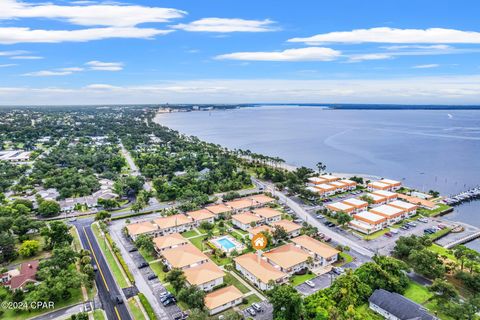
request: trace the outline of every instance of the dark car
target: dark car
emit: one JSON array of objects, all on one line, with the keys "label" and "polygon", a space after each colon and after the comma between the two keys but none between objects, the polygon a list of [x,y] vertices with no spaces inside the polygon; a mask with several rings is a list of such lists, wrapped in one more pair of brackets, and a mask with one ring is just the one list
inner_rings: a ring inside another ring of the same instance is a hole
[{"label": "dark car", "polygon": [[184,320],[188,318],[188,313],[184,312],[179,312],[175,314],[174,313],[173,318],[175,320]]},{"label": "dark car", "polygon": [[162,302],[163,306],[165,306],[165,307],[170,305],[175,304],[176,300],[176,299],[172,297],[168,299],[166,299],[166,300]]},{"label": "dark car", "polygon": [[138,269],[141,269],[147,267],[149,264],[146,262],[142,262],[137,265]]},{"label": "dark car", "polygon": [[128,251],[129,252],[135,252],[139,250],[135,247],[131,247]]},{"label": "dark car", "polygon": [[114,302],[117,304],[123,304],[123,300],[121,296],[122,295],[116,295],[114,298]]},{"label": "dark car", "polygon": [[150,280],[156,279],[158,276],[155,274],[151,273],[147,275],[147,279]]},{"label": "dark car", "polygon": [[160,300],[162,303],[167,300],[170,299],[174,298],[174,297],[171,293],[167,293],[167,294],[161,297]]},{"label": "dark car", "polygon": [[96,264],[93,264],[93,269],[95,272],[98,271],[98,268]]},{"label": "dark car", "polygon": [[327,236],[326,235],[323,239],[323,241],[328,242],[332,241],[331,240],[331,238]]},{"label": "dark car", "polygon": [[386,235],[384,236],[391,237],[392,237],[392,233],[388,232],[384,234]]}]

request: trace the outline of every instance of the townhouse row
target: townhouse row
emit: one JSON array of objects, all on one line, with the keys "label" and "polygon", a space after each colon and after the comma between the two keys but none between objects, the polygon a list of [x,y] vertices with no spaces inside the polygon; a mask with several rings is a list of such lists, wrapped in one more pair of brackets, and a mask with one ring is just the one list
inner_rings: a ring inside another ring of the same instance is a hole
[{"label": "townhouse row", "polygon": [[338,260],[339,251],[326,244],[306,235],[302,235],[291,239],[290,243],[281,246],[264,253],[249,253],[239,256],[234,259],[236,270],[240,272],[243,276],[261,290],[270,290],[275,285],[287,283],[289,278],[296,273],[306,268],[314,268],[327,266],[332,264]]},{"label": "townhouse row", "polygon": [[317,193],[322,196],[330,196],[339,193],[350,191],[356,189],[357,183],[354,181],[347,179],[341,179],[335,176],[326,174],[319,177],[312,177],[308,178],[307,189],[312,192]]}]

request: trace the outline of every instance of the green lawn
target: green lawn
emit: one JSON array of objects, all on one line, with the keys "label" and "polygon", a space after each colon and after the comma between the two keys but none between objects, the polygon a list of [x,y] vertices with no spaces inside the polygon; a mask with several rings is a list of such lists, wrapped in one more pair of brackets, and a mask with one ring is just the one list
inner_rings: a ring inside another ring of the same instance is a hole
[{"label": "green lawn", "polygon": [[207,254],[211,260],[215,262],[217,265],[221,265],[222,266],[228,264],[230,264],[232,261],[232,259],[228,257],[222,258],[215,256],[216,255]]},{"label": "green lawn", "polygon": [[75,251],[79,252],[82,248],[78,234],[78,233],[75,227],[71,227],[69,231],[73,238],[72,246]]},{"label": "green lawn", "polygon": [[[38,241],[40,246],[40,250],[35,255],[30,257],[26,257],[19,255],[18,256],[15,260],[11,261],[10,264],[20,264],[27,261],[44,259],[50,257],[51,255],[51,251],[44,250],[45,245],[45,241],[44,237],[40,236],[39,234],[31,236],[29,240],[34,240]],[[20,247],[21,243],[17,243],[19,244],[16,244],[16,248],[17,252]]]},{"label": "green lawn", "polygon": [[150,320],[156,320],[157,318],[153,309],[150,303],[142,293],[139,293],[138,296],[140,300],[140,301],[144,308]]},{"label": "green lawn", "polygon": [[122,288],[126,288],[129,287],[128,283],[123,275],[119,265],[116,260],[113,254],[101,235],[100,236],[100,231],[99,227],[94,223],[92,226],[93,233],[94,233],[100,248],[101,249],[106,260],[110,268],[110,269],[116,280],[118,285]]},{"label": "green lawn", "polygon": [[228,285],[233,285],[243,293],[245,294],[246,293],[250,291],[250,289],[248,288],[243,284],[236,278],[231,274],[227,272],[226,271],[226,275],[224,278],[224,282]]},{"label": "green lawn", "polygon": [[250,306],[254,303],[257,303],[262,301],[256,294],[252,294],[247,297],[246,296],[247,302],[246,304],[240,304],[239,307],[242,311],[243,310]]},{"label": "green lawn", "polygon": [[150,263],[150,267],[153,271],[158,277],[161,282],[164,282],[165,280],[166,273],[163,270],[163,264],[159,261],[154,262]]},{"label": "green lawn", "polygon": [[391,230],[389,228],[385,228],[383,229],[378,231],[371,234],[367,235],[364,236],[363,239],[368,241],[369,240],[373,240],[378,238],[382,236],[385,236],[383,235]]},{"label": "green lawn", "polygon": [[302,283],[315,277],[315,274],[311,273],[312,274],[307,273],[304,275],[293,275],[290,279],[292,286],[296,286]]},{"label": "green lawn", "polygon": [[98,309],[93,312],[93,314],[94,320],[106,320],[106,317],[104,311],[100,309]]},{"label": "green lawn", "polygon": [[145,317],[145,316],[137,302],[134,298],[130,298],[128,301],[129,306],[135,320],[146,320]]},{"label": "green lawn", "polygon": [[423,208],[418,208],[417,211],[418,213],[423,215],[426,216],[435,216],[446,210],[450,209],[451,207],[447,205],[442,203],[438,203],[438,208],[434,209],[435,210],[430,210]]},{"label": "green lawn", "polygon": [[345,252],[341,252],[340,251],[339,256],[344,258],[334,263],[335,266],[340,266],[344,265],[353,261],[353,257],[347,253]]},{"label": "green lawn", "polygon": [[433,245],[429,247],[429,250],[437,253],[441,256],[445,256],[449,259],[455,262],[458,262],[457,259],[449,249],[446,249],[438,245],[434,244],[431,244]]},{"label": "green lawn", "polygon": [[421,304],[425,303],[428,299],[432,297],[433,293],[429,292],[428,288],[421,285],[415,282],[410,282],[410,283],[407,289],[403,295],[408,298],[420,304]]},{"label": "green lawn", "polygon": [[196,236],[198,235],[197,231],[192,229],[192,230],[181,233],[182,236],[186,238],[190,238],[191,237]]},{"label": "green lawn", "polygon": [[55,303],[55,309],[42,309],[36,310],[29,312],[27,311],[15,312],[15,310],[3,310],[5,311],[0,318],[3,320],[20,320],[27,319],[57,310],[65,307],[83,302],[83,297],[81,287],[69,290],[72,295],[69,299],[60,301]]},{"label": "green lawn", "polygon": [[451,229],[452,228],[445,228],[443,229],[438,231],[432,234],[428,235],[428,237],[434,241],[450,233]]},{"label": "green lawn", "polygon": [[203,246],[202,241],[207,237],[205,236],[200,236],[198,237],[189,239],[190,242],[200,250],[202,251],[208,248],[207,246]]},{"label": "green lawn", "polygon": [[139,251],[143,257],[148,263],[152,261],[157,259],[156,257],[149,252],[142,248],[138,250]]}]

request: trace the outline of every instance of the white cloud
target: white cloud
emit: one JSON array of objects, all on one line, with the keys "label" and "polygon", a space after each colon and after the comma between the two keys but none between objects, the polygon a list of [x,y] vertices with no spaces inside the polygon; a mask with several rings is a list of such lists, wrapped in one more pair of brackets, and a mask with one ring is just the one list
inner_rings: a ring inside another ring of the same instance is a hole
[{"label": "white cloud", "polygon": [[54,19],[64,20],[72,24],[86,26],[132,27],[144,23],[152,23],[167,22],[184,16],[186,12],[179,10],[170,8],[148,7],[136,5],[104,4],[89,4],[84,2],[85,5],[69,6],[46,3],[35,4],[21,1],[11,0],[2,0],[0,3],[0,19],[9,20],[23,18],[31,18]]},{"label": "white cloud", "polygon": [[306,47],[308,48],[288,49],[283,51],[261,52],[239,52],[220,55],[215,57],[217,59],[242,60],[249,61],[329,61],[334,60],[340,56],[341,56],[341,52],[330,48],[318,47]]},{"label": "white cloud", "polygon": [[0,68],[5,68],[10,67],[17,66],[17,64],[0,64]]},{"label": "white cloud", "polygon": [[19,60],[40,60],[44,58],[40,56],[30,56],[24,55],[26,56],[14,56],[10,57],[10,59]]},{"label": "white cloud", "polygon": [[61,71],[80,72],[84,70],[84,68],[78,67],[77,67],[66,67],[68,68],[63,68],[57,69]]},{"label": "white cloud", "polygon": [[353,55],[349,56],[349,58],[348,62],[359,62],[369,60],[377,60],[390,59],[393,57],[391,54],[375,53],[370,53],[368,54],[363,54]]},{"label": "white cloud", "polygon": [[303,37],[289,39],[288,42],[298,42],[311,44],[330,43],[411,43],[429,43],[433,44],[440,43],[453,43],[480,44],[480,32],[464,31],[453,29],[438,28],[422,29],[402,29],[382,27],[367,29],[358,29],[350,31],[344,31],[319,34],[309,37]]},{"label": "white cloud", "polygon": [[0,51],[0,56],[16,56],[20,55],[27,54],[30,52],[23,50],[14,50],[10,51]]},{"label": "white cloud", "polygon": [[134,27],[118,28],[114,27],[104,28],[96,28],[72,30],[41,30],[39,29],[33,30],[29,28],[19,27],[0,27],[0,44],[31,43],[48,43],[71,42],[82,42],[112,38],[133,38],[150,39],[158,35],[163,35],[172,32],[172,30],[162,30],[151,28],[138,28]]},{"label": "white cloud", "polygon": [[412,67],[412,68],[417,69],[421,69],[436,68],[440,66],[439,64],[424,64],[422,65],[417,65]]},{"label": "white cloud", "polygon": [[3,104],[72,104],[163,103],[256,103],[266,102],[285,103],[373,103],[416,104],[480,104],[480,75],[459,75],[457,76],[390,78],[378,79],[332,79],[310,80],[272,79],[202,79],[186,81],[165,81],[160,83],[129,86],[117,86],[109,84],[94,84],[80,88],[44,87],[0,87],[0,97]]},{"label": "white cloud", "polygon": [[171,27],[187,31],[198,32],[217,32],[221,33],[236,32],[265,32],[277,30],[271,25],[275,22],[268,19],[262,20],[229,19],[225,18],[205,18],[185,24],[178,24]]},{"label": "white cloud", "polygon": [[43,71],[39,71],[27,73],[23,74],[23,76],[36,77],[41,77],[60,76],[64,76],[69,75],[73,73],[72,71],[57,71],[45,70],[41,70]]},{"label": "white cloud", "polygon": [[455,49],[451,46],[447,45],[393,45],[389,46],[381,47],[388,50],[395,50],[412,49],[441,50],[448,50]]},{"label": "white cloud", "polygon": [[107,62],[95,61],[91,61],[84,64],[87,65],[91,70],[108,71],[119,71],[123,70],[123,63],[117,62]]}]

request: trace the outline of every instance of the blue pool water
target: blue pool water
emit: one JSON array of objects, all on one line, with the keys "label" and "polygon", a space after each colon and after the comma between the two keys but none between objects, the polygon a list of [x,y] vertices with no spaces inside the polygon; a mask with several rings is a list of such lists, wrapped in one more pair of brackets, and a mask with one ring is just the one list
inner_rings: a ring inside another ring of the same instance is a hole
[{"label": "blue pool water", "polygon": [[232,242],[227,238],[221,238],[216,241],[226,250],[229,250],[233,248],[235,248],[235,244]]}]

